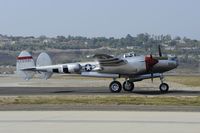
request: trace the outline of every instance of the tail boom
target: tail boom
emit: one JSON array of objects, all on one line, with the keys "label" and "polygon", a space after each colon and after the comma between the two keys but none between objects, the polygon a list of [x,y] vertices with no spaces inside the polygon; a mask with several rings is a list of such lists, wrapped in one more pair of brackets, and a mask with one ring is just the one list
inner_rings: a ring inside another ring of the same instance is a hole
[{"label": "tail boom", "polygon": [[24,79],[28,80],[32,78],[33,78],[34,74],[36,73],[40,74],[40,77],[44,79],[47,79],[51,77],[53,73],[81,73],[82,67],[79,63],[72,63],[66,64],[52,65],[52,62],[48,54],[46,53],[41,53],[38,57],[35,64],[33,58],[30,53],[26,52],[27,51],[22,51],[18,57],[17,56],[17,61],[16,65],[18,75]]}]

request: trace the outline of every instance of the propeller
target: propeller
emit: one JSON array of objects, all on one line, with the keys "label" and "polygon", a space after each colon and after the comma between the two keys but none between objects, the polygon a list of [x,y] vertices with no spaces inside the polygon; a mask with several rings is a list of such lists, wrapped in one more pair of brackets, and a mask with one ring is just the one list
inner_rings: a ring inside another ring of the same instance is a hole
[{"label": "propeller", "polygon": [[153,72],[151,72],[151,81],[153,84],[153,78],[154,80],[153,76]]},{"label": "propeller", "polygon": [[146,56],[145,58],[146,66],[146,70],[151,73],[151,79],[153,83],[153,66],[158,63],[158,60],[154,58],[153,57],[151,53],[150,56]]},{"label": "propeller", "polygon": [[[153,67],[153,64],[150,71],[151,75],[151,81],[153,84],[153,69],[152,71]],[[153,61],[153,57],[151,52],[150,57]],[[156,62],[156,61],[155,60],[155,62]]]},{"label": "propeller", "polygon": [[[146,56],[145,58],[146,66],[147,71],[150,72],[151,76],[151,80],[153,83],[153,69],[154,65],[158,63],[159,62],[158,59],[154,58],[153,57],[151,53],[150,56]],[[162,57],[162,54],[160,45],[158,45],[158,48],[159,56]]]},{"label": "propeller", "polygon": [[158,45],[159,56],[162,57],[161,47],[162,46]]}]

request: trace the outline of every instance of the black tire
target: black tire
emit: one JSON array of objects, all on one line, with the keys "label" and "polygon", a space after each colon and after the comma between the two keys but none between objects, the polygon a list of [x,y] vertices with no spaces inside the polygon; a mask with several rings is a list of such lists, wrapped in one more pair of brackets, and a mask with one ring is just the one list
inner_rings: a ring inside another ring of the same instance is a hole
[{"label": "black tire", "polygon": [[129,81],[130,80],[126,81],[123,83],[123,90],[126,91],[130,92],[133,91],[134,87],[134,83]]},{"label": "black tire", "polygon": [[168,84],[164,83],[161,83],[159,88],[160,90],[160,92],[165,93],[167,93],[169,89],[169,88]]},{"label": "black tire", "polygon": [[120,82],[118,81],[113,81],[112,83],[111,81],[109,88],[111,92],[115,93],[119,93],[121,91],[122,87]]}]

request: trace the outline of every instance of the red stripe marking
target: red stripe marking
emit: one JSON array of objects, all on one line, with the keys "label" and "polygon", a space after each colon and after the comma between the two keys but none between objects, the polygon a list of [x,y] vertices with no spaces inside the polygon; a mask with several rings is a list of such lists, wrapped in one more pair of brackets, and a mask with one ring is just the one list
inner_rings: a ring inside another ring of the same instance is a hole
[{"label": "red stripe marking", "polygon": [[32,56],[24,56],[22,57],[17,57],[17,60],[24,60],[29,59],[33,59]]}]

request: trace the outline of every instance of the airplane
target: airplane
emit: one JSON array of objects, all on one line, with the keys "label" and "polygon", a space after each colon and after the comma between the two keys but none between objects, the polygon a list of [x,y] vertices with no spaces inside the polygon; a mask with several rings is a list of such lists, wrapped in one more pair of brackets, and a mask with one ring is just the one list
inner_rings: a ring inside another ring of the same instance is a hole
[{"label": "airplane", "polygon": [[[137,56],[133,53],[129,53],[122,55],[124,56],[115,57],[111,55],[103,54],[98,54],[94,55],[95,60],[91,62],[81,62],[71,63],[52,65],[52,61],[47,53],[43,52],[37,58],[36,62],[34,62],[33,58],[30,53],[26,51],[22,51],[17,58],[16,69],[17,72],[23,79],[28,80],[32,79],[36,73],[39,73],[43,79],[49,79],[54,73],[67,74],[78,74],[82,76],[88,77],[92,77],[111,78],[113,79],[109,86],[110,91],[114,93],[119,93],[123,89],[124,91],[131,92],[133,91],[135,86],[134,83],[146,79],[151,79],[153,83],[153,78],[160,78],[161,83],[159,87],[161,93],[166,93],[169,89],[169,85],[166,83],[164,83],[164,78],[163,73],[169,71],[178,67],[178,62],[177,57],[166,57],[162,56],[160,44],[158,48],[159,56],[155,57],[152,54],[144,56],[145,55]],[[120,78],[124,78],[125,80],[122,85],[117,79]]]}]

